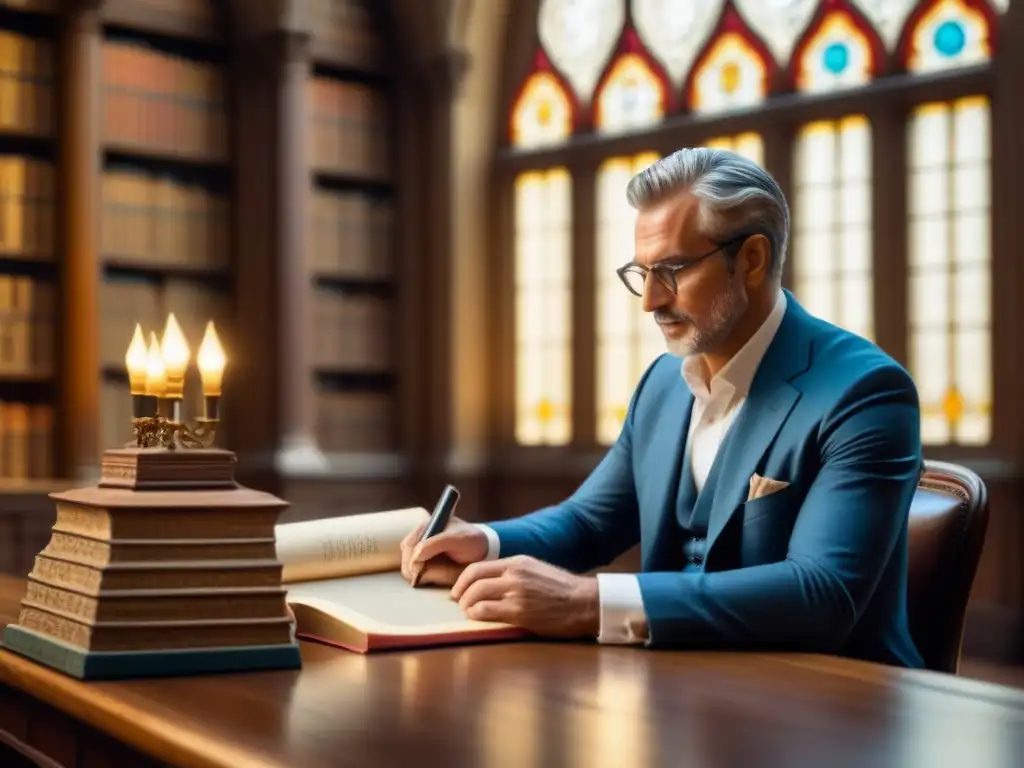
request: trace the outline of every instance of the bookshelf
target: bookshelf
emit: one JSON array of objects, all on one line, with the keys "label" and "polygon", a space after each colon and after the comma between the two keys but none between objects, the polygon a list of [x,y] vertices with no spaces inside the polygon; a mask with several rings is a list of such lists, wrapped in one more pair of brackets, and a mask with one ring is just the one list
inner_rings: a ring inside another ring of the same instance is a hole
[{"label": "bookshelf", "polygon": [[[102,204],[99,253],[104,275],[100,293],[100,362],[102,373],[99,440],[102,449],[131,439],[129,394],[123,360],[134,322],[141,322],[145,331],[161,331],[166,314],[174,312],[195,352],[207,319],[213,319],[227,344],[230,338],[231,298],[231,209],[232,165],[229,139],[227,46],[220,42],[184,36],[189,29],[209,20],[208,2],[148,0],[132,3],[112,3],[104,18],[101,73]],[[186,412],[195,415],[201,406],[197,373],[188,383]]]},{"label": "bookshelf", "polygon": [[358,0],[320,1],[312,5],[320,31],[313,48],[314,65],[308,86],[310,159],[313,171],[309,218],[309,255],[314,338],[312,373],[316,384],[317,438],[321,451],[329,455],[397,452],[398,350],[396,341],[402,334],[396,309],[398,285],[395,264],[395,204],[392,151],[391,80],[383,64],[381,36],[366,5]]},{"label": "bookshelf", "polygon": [[56,364],[58,277],[55,232],[55,191],[54,56],[56,27],[45,2],[25,2],[0,4],[0,477],[5,481],[24,481],[48,478],[54,474],[53,436]]}]

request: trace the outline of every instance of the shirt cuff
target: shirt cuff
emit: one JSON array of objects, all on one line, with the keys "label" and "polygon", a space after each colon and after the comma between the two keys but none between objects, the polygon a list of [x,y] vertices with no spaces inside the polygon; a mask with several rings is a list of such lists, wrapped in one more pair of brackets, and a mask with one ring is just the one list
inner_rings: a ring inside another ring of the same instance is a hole
[{"label": "shirt cuff", "polygon": [[604,644],[642,644],[647,640],[648,630],[639,581],[634,574],[605,573],[597,575],[600,611],[600,630],[597,642]]},{"label": "shirt cuff", "polygon": [[500,541],[497,532],[489,526],[484,524],[476,524],[479,529],[484,533],[487,538],[488,546],[487,553],[484,560],[493,560],[498,559],[500,550]]}]

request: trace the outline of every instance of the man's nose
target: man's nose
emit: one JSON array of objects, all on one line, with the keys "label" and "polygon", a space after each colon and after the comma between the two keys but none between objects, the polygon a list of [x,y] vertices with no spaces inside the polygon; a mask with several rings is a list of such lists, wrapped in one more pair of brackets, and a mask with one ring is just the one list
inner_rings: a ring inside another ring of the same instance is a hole
[{"label": "man's nose", "polygon": [[651,312],[664,307],[672,303],[673,297],[671,293],[654,274],[648,274],[644,284],[643,295],[643,308],[645,312]]}]

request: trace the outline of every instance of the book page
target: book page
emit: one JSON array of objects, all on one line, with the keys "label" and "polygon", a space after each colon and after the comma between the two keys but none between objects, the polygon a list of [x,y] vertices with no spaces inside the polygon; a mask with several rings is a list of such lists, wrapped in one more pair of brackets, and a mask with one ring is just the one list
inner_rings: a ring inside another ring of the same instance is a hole
[{"label": "book page", "polygon": [[277,558],[283,563],[283,584],[324,579],[335,579],[347,576],[385,571],[399,571],[401,564],[400,542],[430,515],[424,508],[416,507],[363,514],[281,524],[275,528]]},{"label": "book page", "polygon": [[352,612],[366,618],[371,622],[355,621],[357,627],[364,630],[376,625],[407,629],[435,625],[470,622],[458,604],[450,595],[450,588],[428,586],[413,588],[397,570],[392,571],[295,584],[287,587],[289,602],[307,602],[325,609],[326,603],[343,610],[330,611],[341,619],[351,618]]}]

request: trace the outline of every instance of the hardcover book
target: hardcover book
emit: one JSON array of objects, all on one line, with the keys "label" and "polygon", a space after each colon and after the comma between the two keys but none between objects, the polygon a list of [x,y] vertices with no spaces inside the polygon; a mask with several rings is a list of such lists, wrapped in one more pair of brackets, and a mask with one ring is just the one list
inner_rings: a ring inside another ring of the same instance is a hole
[{"label": "hardcover book", "polygon": [[429,515],[424,508],[409,508],[349,516],[283,524],[276,526],[277,556],[283,565],[282,582],[287,591],[287,601],[296,616],[297,636],[362,653],[388,649],[463,644],[515,639],[527,634],[512,625],[470,620],[451,597],[449,588],[424,585],[413,588],[401,573],[401,540]]}]

